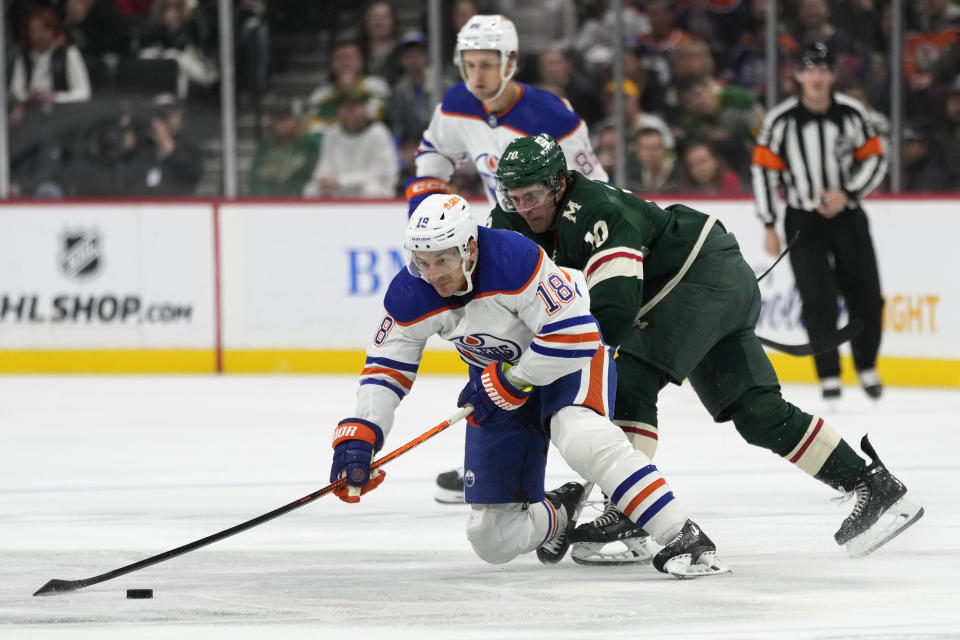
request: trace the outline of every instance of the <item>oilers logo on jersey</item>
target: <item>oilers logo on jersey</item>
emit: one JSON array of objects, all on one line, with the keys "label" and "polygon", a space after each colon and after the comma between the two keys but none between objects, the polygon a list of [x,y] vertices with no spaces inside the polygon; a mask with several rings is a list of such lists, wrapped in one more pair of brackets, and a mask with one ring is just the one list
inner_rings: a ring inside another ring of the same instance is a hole
[{"label": "oilers logo on jersey", "polygon": [[451,338],[451,340],[463,359],[469,364],[481,367],[496,361],[505,361],[515,365],[523,351],[516,342],[489,334],[480,333]]}]

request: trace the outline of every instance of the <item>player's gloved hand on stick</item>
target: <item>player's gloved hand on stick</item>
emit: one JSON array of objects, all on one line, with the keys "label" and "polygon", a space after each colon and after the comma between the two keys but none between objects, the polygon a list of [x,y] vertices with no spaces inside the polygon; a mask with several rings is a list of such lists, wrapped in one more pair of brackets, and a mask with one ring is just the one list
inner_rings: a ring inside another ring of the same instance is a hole
[{"label": "player's gloved hand on stick", "polygon": [[331,483],[342,477],[346,477],[347,483],[333,492],[342,500],[351,503],[359,502],[361,496],[379,486],[385,478],[385,472],[378,468],[371,471],[370,466],[374,455],[383,447],[383,432],[379,426],[369,421],[358,418],[348,418],[339,422],[334,432],[333,448],[334,452],[330,478]]},{"label": "player's gloved hand on stick", "polygon": [[533,390],[529,385],[519,388],[507,379],[506,372],[511,366],[509,363],[495,362],[486,366],[479,377],[471,379],[460,393],[457,404],[461,407],[471,403],[475,411],[466,419],[472,424],[479,425],[504,419],[513,411],[520,408],[531,394]]}]

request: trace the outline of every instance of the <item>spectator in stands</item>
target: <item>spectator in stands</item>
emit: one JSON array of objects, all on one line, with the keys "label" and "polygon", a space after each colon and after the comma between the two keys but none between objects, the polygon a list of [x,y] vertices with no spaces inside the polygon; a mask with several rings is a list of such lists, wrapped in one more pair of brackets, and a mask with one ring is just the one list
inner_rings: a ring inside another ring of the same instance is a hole
[{"label": "spectator in stands", "polygon": [[634,47],[627,47],[624,51],[624,77],[634,82],[638,88],[640,95],[640,101],[641,109],[647,112],[658,114],[665,113],[668,109],[668,98],[666,89],[659,85],[658,76],[646,67]]},{"label": "spectator in stands", "polygon": [[700,39],[689,39],[679,44],[674,50],[672,58],[672,72],[675,85],[682,85],[694,78],[704,78],[715,79],[715,64],[708,43]]},{"label": "spectator in stands", "polygon": [[616,130],[612,121],[608,119],[599,124],[594,134],[592,144],[596,156],[604,170],[612,180],[615,173],[615,160]]},{"label": "spectator in stands", "polygon": [[[749,12],[743,29],[737,42],[729,52],[727,73],[731,84],[748,90],[759,98],[766,95],[766,66],[768,58],[765,47],[767,0],[750,0]],[[778,76],[784,76],[791,80],[796,65],[791,62],[800,55],[802,49],[795,39],[784,31],[778,23],[777,43]],[[778,83],[781,93],[793,93],[782,81]]]},{"label": "spectator in stands", "polygon": [[948,164],[939,145],[932,139],[929,127],[919,124],[913,124],[905,127],[903,131],[904,190],[909,191],[942,192],[955,189],[956,185],[952,178]]},{"label": "spectator in stands", "polygon": [[679,90],[681,111],[676,122],[684,141],[705,140],[713,143],[736,171],[746,175],[755,139],[763,120],[763,110],[751,93],[738,87],[722,87],[711,78],[701,77],[688,80]]},{"label": "spectator in stands", "polygon": [[131,114],[122,120],[122,150],[119,172],[122,176],[119,186],[122,194],[142,196],[182,196],[194,194],[202,176],[203,167],[200,150],[184,132],[184,105],[174,94],[160,94],[152,100],[149,111],[142,117],[137,114]]},{"label": "spectator in stands", "polygon": [[491,13],[504,15],[514,22],[518,32],[523,34],[522,51],[530,52],[530,57],[534,59],[536,55],[548,48],[564,50],[572,46],[578,30],[576,7],[573,0],[541,0],[537,2],[526,0],[492,0]]},{"label": "spectator in stands", "polygon": [[881,18],[880,5],[885,3],[882,0],[833,0],[830,5],[831,20],[837,29],[846,33],[860,46],[872,52],[880,52],[887,49],[888,45],[881,32],[880,22]]},{"label": "spectator in stands", "polygon": [[377,121],[383,120],[385,108],[391,93],[390,87],[384,79],[376,76],[364,76],[363,71],[363,60],[361,47],[357,41],[351,40],[336,41],[330,53],[328,69],[329,77],[327,82],[313,92],[308,99],[308,105],[311,110],[309,125],[311,131],[322,132],[336,121],[339,103],[343,95],[359,90],[369,96],[367,107],[367,115],[369,119]]},{"label": "spectator in stands", "polygon": [[918,30],[930,32],[943,28],[948,25],[960,26],[960,6],[949,0],[920,0],[916,3],[918,11],[916,17]]},{"label": "spectator in stands", "polygon": [[651,32],[650,22],[645,15],[637,6],[637,2],[624,2],[622,17],[617,14],[610,5],[609,0],[586,0],[582,5],[583,18],[572,46],[575,52],[586,62],[585,66],[603,66],[604,72],[600,78],[607,77],[613,57],[611,34],[618,28],[623,27],[627,43],[635,43],[640,36]]},{"label": "spectator in stands", "polygon": [[581,116],[590,127],[596,123],[605,116],[605,108],[603,102],[596,96],[595,92],[588,82],[574,69],[565,53],[558,49],[548,48],[540,53],[538,60],[539,82],[537,86],[569,101],[575,112]]},{"label": "spectator in stands", "polygon": [[850,35],[836,28],[830,21],[830,10],[826,0],[799,0],[797,4],[797,22],[800,43],[804,45],[810,42],[817,41],[824,42],[838,57],[838,65],[840,55],[853,53],[855,49],[855,44]]},{"label": "spectator in stands", "polygon": [[49,8],[37,8],[27,13],[26,28],[23,32],[19,52],[14,62],[9,88],[11,98],[17,104],[11,112],[11,120],[14,124],[22,118],[22,105],[29,104],[49,107],[56,103],[87,102],[91,96],[90,81],[81,54],[75,46],[68,44],[61,24],[53,10]]},{"label": "spectator in stands", "polygon": [[681,7],[678,17],[678,23],[682,28],[696,37],[715,46],[719,50],[727,49],[737,41],[747,19],[750,4],[745,0],[710,0],[705,1],[678,3]]},{"label": "spectator in stands", "polygon": [[215,61],[215,52],[208,47],[214,39],[211,32],[213,26],[208,24],[202,13],[194,12],[187,0],[155,0],[150,13],[150,17],[137,46],[138,54],[141,58],[166,58],[176,60],[181,71],[177,91],[179,97],[184,98],[188,95],[190,87],[205,88],[211,87],[219,78],[218,66]]},{"label": "spectator in stands", "polygon": [[659,86],[666,88],[672,86],[673,82],[671,59],[674,50],[682,43],[695,37],[677,26],[675,3],[671,0],[651,0],[645,3],[646,14],[650,22],[651,31],[640,36],[637,43],[637,54],[645,66],[657,75]]},{"label": "spectator in stands", "polygon": [[[960,73],[960,39],[954,39],[952,43],[941,53],[936,54],[933,61],[923,65],[919,65],[914,73],[908,75],[908,88],[912,91],[921,91],[930,88],[934,83],[949,84],[956,75]],[[916,35],[912,34],[908,37],[908,41]]]},{"label": "spectator in stands", "polygon": [[744,194],[740,179],[736,173],[728,167],[710,142],[700,141],[687,145],[683,155],[683,162],[686,173],[686,179],[683,183],[681,188],[684,192],[709,195],[724,196],[735,196]]},{"label": "spectator in stands", "polygon": [[940,107],[942,86],[937,81],[942,82],[956,73],[960,62],[960,53],[957,49],[958,39],[960,35],[960,8],[943,0],[924,0],[919,3],[918,28],[908,33],[905,40],[903,72],[907,79],[906,114],[917,118],[926,117]]},{"label": "spectator in stands", "polygon": [[943,146],[953,182],[951,189],[956,190],[960,187],[960,75],[946,89],[944,104],[944,118],[936,135]]},{"label": "spectator in stands", "polygon": [[367,5],[363,13],[363,22],[359,40],[364,60],[364,69],[367,75],[382,77],[392,85],[402,73],[399,61],[398,41],[401,30],[391,3],[379,0],[374,0]]},{"label": "spectator in stands", "polygon": [[110,0],[66,0],[64,23],[64,30],[68,41],[75,46],[85,56],[95,56],[107,53],[125,56],[130,50],[129,23],[117,10]]},{"label": "spectator in stands", "polygon": [[311,179],[319,158],[320,150],[320,137],[307,135],[305,125],[300,115],[285,104],[273,110],[270,131],[259,143],[254,156],[251,172],[251,194],[258,196],[287,197],[300,197],[306,185]]},{"label": "spectator in stands", "polygon": [[664,143],[662,132],[654,128],[642,128],[639,134],[636,157],[627,162],[627,188],[641,195],[649,193],[659,193],[676,191],[681,183],[674,153],[668,151]]},{"label": "spectator in stands", "polygon": [[[641,130],[645,128],[653,128],[660,131],[665,145],[668,150],[674,150],[675,140],[672,132],[666,122],[655,114],[644,112],[640,106],[639,88],[631,80],[625,80],[623,84],[623,92],[627,149],[628,157],[636,154],[638,137]],[[604,124],[611,124],[614,110],[615,82],[607,82],[606,89],[608,120]]]},{"label": "spectator in stands", "polygon": [[395,144],[387,127],[381,122],[371,121],[367,111],[367,106],[370,96],[360,88],[342,94],[337,107],[337,122],[326,129],[323,140],[320,159],[312,178],[304,189],[304,197],[362,198],[390,198],[396,195],[399,165]]},{"label": "spectator in stands", "polygon": [[267,88],[270,62],[270,28],[266,18],[266,0],[240,0],[235,12],[235,34],[237,89],[248,92],[255,104],[259,105],[259,98]]},{"label": "spectator in stands", "polygon": [[399,142],[410,136],[419,137],[429,124],[435,105],[432,94],[433,76],[429,71],[425,34],[418,31],[410,31],[403,35],[398,44],[401,66],[404,72],[394,86],[389,109],[389,123],[395,139]]}]

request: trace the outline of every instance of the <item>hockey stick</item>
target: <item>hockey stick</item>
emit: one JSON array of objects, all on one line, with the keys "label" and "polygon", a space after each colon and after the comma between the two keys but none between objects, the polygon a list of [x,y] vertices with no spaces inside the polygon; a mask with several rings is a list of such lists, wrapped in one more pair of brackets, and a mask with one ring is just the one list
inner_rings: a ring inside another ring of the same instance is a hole
[{"label": "hockey stick", "polygon": [[795,233],[781,253],[769,268],[762,273],[757,279],[757,282],[762,281],[787,254],[793,247],[797,241],[799,236],[799,230],[795,232]]},{"label": "hockey stick", "polygon": [[793,356],[801,356],[818,355],[836,348],[859,334],[863,327],[862,321],[858,318],[854,318],[847,325],[827,336],[799,345],[789,345],[780,343],[758,336],[761,344]]},{"label": "hockey stick", "polygon": [[[342,478],[325,487],[298,500],[230,528],[165,552],[93,577],[77,580],[52,579],[32,595],[37,596],[69,592],[112,579],[190,552],[241,532],[278,517],[303,506],[339,488],[346,482]],[[473,410],[472,405],[466,405],[444,421],[393,451],[371,463],[371,469],[379,467],[429,439],[470,414]]]}]

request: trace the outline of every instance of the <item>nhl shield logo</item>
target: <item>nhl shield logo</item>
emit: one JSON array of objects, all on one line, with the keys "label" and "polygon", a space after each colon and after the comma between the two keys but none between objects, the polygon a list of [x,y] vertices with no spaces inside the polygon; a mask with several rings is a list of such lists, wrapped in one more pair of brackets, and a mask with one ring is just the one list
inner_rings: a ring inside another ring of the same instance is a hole
[{"label": "nhl shield logo", "polygon": [[61,234],[61,247],[59,257],[60,268],[68,278],[80,280],[89,278],[98,273],[102,264],[100,233],[95,229],[82,229],[80,230],[67,230]]}]

